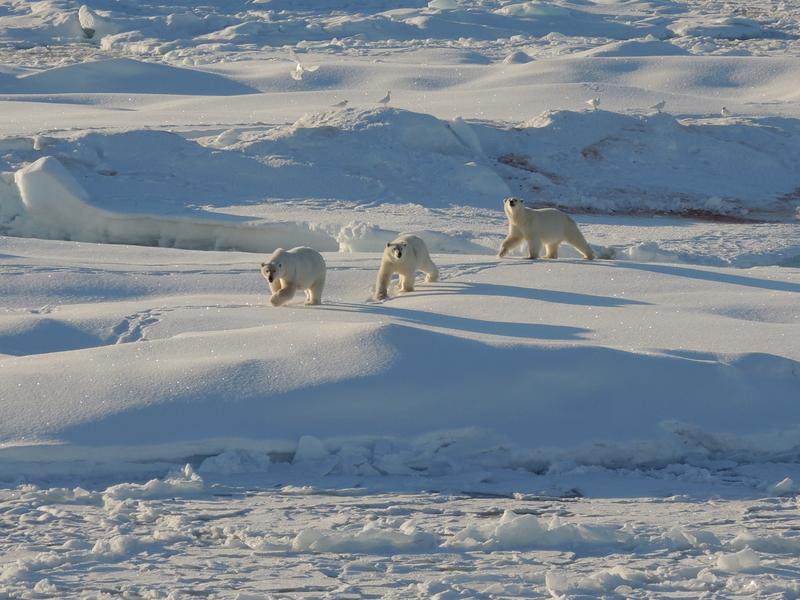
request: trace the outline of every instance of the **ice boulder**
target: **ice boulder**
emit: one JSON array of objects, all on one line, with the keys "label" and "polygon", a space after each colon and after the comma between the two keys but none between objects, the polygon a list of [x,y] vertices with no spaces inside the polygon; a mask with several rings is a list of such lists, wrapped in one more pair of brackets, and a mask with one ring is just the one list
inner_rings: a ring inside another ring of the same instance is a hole
[{"label": "ice boulder", "polygon": [[118,33],[121,29],[111,20],[99,15],[88,6],[84,4],[80,8],[78,12],[78,19],[82,30],[87,39],[98,39],[110,34]]},{"label": "ice boulder", "polygon": [[15,179],[23,205],[29,218],[37,228],[44,230],[46,236],[55,239],[72,239],[75,232],[96,226],[107,216],[104,211],[91,207],[88,203],[88,194],[62,164],[58,159],[51,156],[46,156],[15,172]]},{"label": "ice boulder", "polygon": [[749,547],[746,547],[737,552],[729,554],[722,554],[717,557],[717,566],[720,570],[735,573],[752,571],[760,566],[761,563],[759,555]]}]

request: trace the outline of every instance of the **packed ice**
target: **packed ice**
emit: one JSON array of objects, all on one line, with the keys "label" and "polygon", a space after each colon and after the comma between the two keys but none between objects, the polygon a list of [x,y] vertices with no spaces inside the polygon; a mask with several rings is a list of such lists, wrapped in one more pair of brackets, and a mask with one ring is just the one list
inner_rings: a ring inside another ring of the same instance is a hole
[{"label": "packed ice", "polygon": [[[0,2],[0,562],[0,598],[513,598],[798,597],[800,384],[800,2],[750,1],[254,0],[143,2],[53,0]],[[563,244],[557,259],[527,260],[523,251],[496,257],[510,229],[502,200],[514,196],[533,208],[555,207],[572,215],[596,259]],[[322,305],[305,306],[301,294],[278,309],[259,267],[274,250],[302,246],[321,252],[327,269]],[[392,282],[376,301],[376,278],[385,246],[403,233],[422,240],[438,270],[437,281]]]}]

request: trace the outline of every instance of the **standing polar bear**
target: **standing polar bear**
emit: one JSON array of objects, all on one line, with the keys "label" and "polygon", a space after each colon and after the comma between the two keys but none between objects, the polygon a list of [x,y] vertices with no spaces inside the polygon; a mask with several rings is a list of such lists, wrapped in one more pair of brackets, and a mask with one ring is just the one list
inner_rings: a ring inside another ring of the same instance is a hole
[{"label": "standing polar bear", "polygon": [[403,292],[413,292],[416,272],[421,271],[426,273],[426,282],[436,282],[438,278],[438,269],[432,261],[424,241],[416,235],[410,234],[400,234],[396,239],[386,245],[383,254],[376,284],[374,298],[380,300],[387,298],[388,287],[393,274],[398,272],[400,279],[400,287]]},{"label": "standing polar bear", "polygon": [[321,298],[326,276],[326,264],[320,253],[308,247],[297,247],[287,251],[279,247],[271,256],[266,263],[261,264],[262,275],[268,280],[272,294],[269,301],[272,306],[279,306],[291,300],[298,290],[304,290],[306,294],[306,305],[317,305],[321,303]]},{"label": "standing polar bear", "polygon": [[561,242],[566,242],[576,248],[587,260],[595,259],[594,253],[572,218],[560,210],[551,208],[531,209],[524,206],[524,202],[518,198],[511,197],[504,200],[504,210],[509,222],[508,235],[502,244],[498,254],[501,258],[524,241],[528,244],[529,259],[538,259],[543,245],[546,258],[558,258],[558,247]]}]

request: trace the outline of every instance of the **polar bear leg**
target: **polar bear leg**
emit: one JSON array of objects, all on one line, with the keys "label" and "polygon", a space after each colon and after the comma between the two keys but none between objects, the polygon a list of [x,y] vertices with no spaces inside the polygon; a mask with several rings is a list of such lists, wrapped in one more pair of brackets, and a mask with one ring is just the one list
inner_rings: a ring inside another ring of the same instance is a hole
[{"label": "polar bear leg", "polygon": [[296,286],[293,284],[288,284],[281,288],[277,293],[273,294],[270,298],[270,302],[272,306],[280,306],[293,298],[295,294],[296,290]]},{"label": "polar bear leg", "polygon": [[400,289],[404,292],[413,292],[414,290],[415,275],[416,275],[415,271],[401,271],[400,274]]},{"label": "polar bear leg", "polygon": [[439,272],[437,267],[431,262],[423,271],[426,273],[426,282],[431,283],[437,282],[439,279]]},{"label": "polar bear leg", "polygon": [[545,250],[546,252],[545,257],[549,259],[558,259],[558,253],[559,243],[557,242],[555,243],[545,245]]},{"label": "polar bear leg", "polygon": [[374,300],[382,300],[388,298],[388,287],[394,271],[391,267],[387,266],[381,265],[377,277],[374,296]]},{"label": "polar bear leg", "polygon": [[426,256],[419,268],[423,272],[426,274],[426,282],[430,283],[437,282],[439,277],[439,273],[438,269],[429,256]]},{"label": "polar bear leg", "polygon": [[541,249],[541,244],[540,239],[536,236],[534,236],[526,239],[529,251],[528,256],[529,259],[538,259]]},{"label": "polar bear leg", "polygon": [[325,275],[323,274],[306,290],[307,294],[307,299],[306,304],[311,305],[317,305],[321,304],[322,291],[325,283]]},{"label": "polar bear leg", "polygon": [[509,226],[509,231],[507,237],[503,242],[497,255],[502,258],[504,256],[522,243],[523,237],[520,231],[515,226]]},{"label": "polar bear leg", "polygon": [[591,260],[595,258],[595,254],[579,229],[576,223],[570,219],[565,232],[566,241],[580,252],[586,260]]}]

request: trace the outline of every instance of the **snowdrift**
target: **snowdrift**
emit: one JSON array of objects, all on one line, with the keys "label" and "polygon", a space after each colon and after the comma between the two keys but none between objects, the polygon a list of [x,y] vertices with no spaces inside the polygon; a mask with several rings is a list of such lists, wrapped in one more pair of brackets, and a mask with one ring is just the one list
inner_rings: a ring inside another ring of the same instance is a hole
[{"label": "snowdrift", "polygon": [[[775,267],[740,275],[716,269],[562,260],[546,263],[439,255],[443,281],[381,304],[367,302],[378,265],[377,254],[327,254],[330,274],[324,305],[314,310],[295,305],[279,310],[265,307],[267,291],[252,255],[126,247],[82,248],[86,256],[74,265],[59,254],[60,243],[8,238],[0,263],[6,271],[5,301],[10,310],[0,315],[0,363],[4,384],[0,392],[0,474],[65,469],[103,472],[148,470],[159,464],[238,451],[268,453],[275,461],[305,460],[316,473],[443,474],[464,468],[544,470],[560,461],[609,467],[655,466],[700,458],[746,462],[794,455],[800,415],[797,399],[798,350],[788,342],[797,326],[791,315],[799,283]],[[262,464],[257,455],[246,456],[240,468]],[[221,457],[217,469],[231,461]]]},{"label": "snowdrift", "polygon": [[[343,226],[319,226],[307,223],[293,223],[235,222],[225,216],[194,212],[178,203],[170,205],[169,190],[160,187],[160,173],[154,173],[153,190],[164,194],[154,198],[124,198],[116,200],[110,193],[104,200],[118,209],[111,211],[93,205],[88,194],[59,160],[51,156],[45,156],[14,173],[15,189],[7,182],[0,182],[0,215],[7,224],[7,232],[15,235],[88,242],[116,243],[209,250],[235,250],[268,253],[279,247],[311,246],[321,251],[364,252],[380,252],[387,242],[397,236],[399,231],[387,230],[359,221],[352,221]],[[434,231],[418,231],[433,252],[491,254],[491,249],[472,242],[464,235],[449,235]],[[179,145],[193,146],[176,136],[155,134],[156,140],[168,143],[179,140]],[[141,210],[151,209],[152,213],[126,212],[124,205],[134,201]],[[163,177],[174,180],[168,171],[170,162],[166,161],[157,167],[164,171]],[[176,186],[174,199],[181,198],[185,186],[180,182]],[[123,135],[119,143],[124,147],[137,136]],[[86,166],[73,155],[69,157],[79,169]],[[102,185],[109,172],[101,170],[99,180]],[[123,164],[135,169],[136,163],[125,160]],[[132,190],[128,186],[121,192],[130,194]],[[145,141],[154,137],[145,133]],[[200,183],[189,178],[191,184]]]},{"label": "snowdrift", "polygon": [[0,21],[0,36],[15,41],[32,41],[61,44],[90,39],[105,48],[135,54],[202,51],[210,44],[224,45],[221,49],[234,50],[236,46],[249,45],[280,47],[304,42],[321,42],[333,38],[354,46],[365,41],[391,40],[405,42],[410,48],[422,42],[468,39],[485,42],[513,36],[542,36],[555,32],[561,35],[618,39],[647,35],[668,36],[666,27],[632,11],[623,21],[612,14],[575,7],[567,9],[554,3],[526,2],[507,5],[498,9],[452,3],[443,7],[435,3],[384,1],[366,4],[332,3],[321,11],[310,10],[311,6],[288,2],[272,2],[266,11],[245,0],[238,0],[205,7],[203,11],[194,10],[190,4],[141,7],[137,5],[100,0],[81,10],[76,3],[44,2],[6,22]]},{"label": "snowdrift", "polygon": [[[419,205],[429,208],[472,207],[499,210],[502,198],[514,193],[533,206],[557,206],[573,211],[612,214],[670,214],[733,219],[795,219],[800,202],[796,173],[800,170],[800,151],[794,141],[800,133],[798,121],[790,118],[678,120],[667,114],[630,115],[607,112],[548,112],[512,128],[460,120],[446,121],[427,115],[392,108],[340,110],[306,115],[290,126],[227,131],[195,141],[165,131],[132,131],[120,133],[86,133],[64,138],[12,138],[0,141],[2,167],[16,171],[16,190],[7,173],[0,187],[0,231],[15,235],[62,239],[214,249],[232,248],[265,252],[282,245],[308,244],[321,250],[377,251],[395,231],[379,225],[249,222],[223,213],[237,207],[300,199],[326,204],[338,202]],[[427,232],[424,236],[437,252],[486,253],[487,247],[468,238]]]},{"label": "snowdrift", "polygon": [[334,250],[338,248],[329,236],[298,224],[270,224],[257,226],[144,215],[118,214],[91,206],[86,193],[58,160],[52,157],[44,157],[15,173],[15,180],[19,191],[23,213],[13,217],[23,231],[38,237],[79,241],[120,243],[203,249],[236,249],[255,252],[268,252],[282,246],[308,245],[324,250]]},{"label": "snowdrift", "polygon": [[555,204],[574,209],[605,213],[664,213],[693,215],[792,219],[798,206],[796,173],[800,160],[800,150],[793,140],[800,131],[800,123],[794,118],[679,120],[668,114],[627,115],[603,111],[589,112],[554,111],[544,113],[508,133],[484,127],[478,133],[484,148],[499,164],[497,169],[518,195],[537,204]]},{"label": "snowdrift", "polygon": [[[580,340],[588,331],[564,326],[504,324],[397,309],[364,309],[362,313],[398,322],[393,325],[339,322],[323,324],[298,322],[238,329],[235,336],[220,331],[189,333],[151,342],[108,345],[76,352],[46,353],[2,360],[8,372],[2,410],[2,438],[7,442],[60,442],[68,448],[53,447],[53,456],[89,459],[99,446],[116,447],[103,452],[131,459],[161,447],[161,459],[180,460],[190,455],[257,446],[279,453],[306,434],[325,439],[393,439],[401,456],[372,455],[377,473],[395,461],[398,469],[413,458],[402,441],[434,432],[483,428],[467,441],[467,454],[499,469],[521,466],[539,470],[554,460],[570,458],[611,467],[668,464],[698,451],[722,456],[757,450],[774,454],[791,451],[800,413],[795,396],[798,362],[774,356],[750,354],[724,362],[677,356],[646,355],[594,347],[545,349],[523,345],[522,340],[545,342]],[[510,338],[505,348],[461,337],[466,333]],[[88,361],[103,375],[87,385],[83,365]],[[459,452],[458,435],[444,434],[441,444]],[[291,357],[277,340],[294,339]],[[581,385],[566,385],[577,369],[581,374]],[[427,327],[451,329],[449,334],[425,331]],[[755,433],[766,438],[759,444],[748,440]],[[767,442],[765,433],[785,431]],[[51,416],[45,423],[37,417],[44,410]],[[204,357],[196,348],[214,351]],[[63,383],[82,380],[81,387]],[[370,449],[375,441],[360,442]]]},{"label": "snowdrift", "polygon": [[257,93],[255,89],[225,77],[207,72],[121,58],[88,62],[51,69],[13,79],[0,80],[0,94],[47,94],[92,93],[121,93],[222,96]]}]

